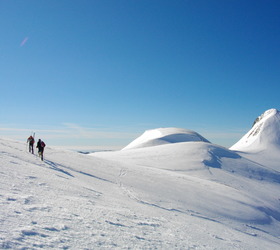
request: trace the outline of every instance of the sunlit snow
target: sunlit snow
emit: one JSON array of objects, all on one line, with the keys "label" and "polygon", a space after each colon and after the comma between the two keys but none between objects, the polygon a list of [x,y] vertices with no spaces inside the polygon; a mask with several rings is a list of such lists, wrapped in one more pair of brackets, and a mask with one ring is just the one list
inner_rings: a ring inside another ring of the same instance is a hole
[{"label": "sunlit snow", "polygon": [[280,197],[279,193],[280,183],[280,162],[279,111],[273,110],[264,114],[244,137],[230,149],[213,144],[194,131],[176,128],[161,128],[147,131],[121,151],[95,153],[88,155],[46,147],[44,161],[29,153],[24,142],[0,139],[0,173],[1,177],[0,192],[1,211],[0,216],[0,249],[25,249],[49,248],[62,249],[250,249],[280,249]]}]

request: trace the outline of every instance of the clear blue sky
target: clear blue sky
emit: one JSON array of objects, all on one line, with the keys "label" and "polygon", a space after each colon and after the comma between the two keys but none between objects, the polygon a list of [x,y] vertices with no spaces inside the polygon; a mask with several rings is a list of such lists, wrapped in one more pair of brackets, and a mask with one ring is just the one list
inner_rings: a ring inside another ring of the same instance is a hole
[{"label": "clear blue sky", "polygon": [[119,147],[125,146],[146,130],[161,127],[179,127],[193,130],[215,143],[226,146],[231,146],[249,130],[255,118],[269,108],[279,108],[280,84],[280,0],[97,0],[0,0],[0,28],[1,32],[0,47],[0,135],[18,139],[25,139],[32,131],[36,131],[38,137],[42,137],[49,145]]}]

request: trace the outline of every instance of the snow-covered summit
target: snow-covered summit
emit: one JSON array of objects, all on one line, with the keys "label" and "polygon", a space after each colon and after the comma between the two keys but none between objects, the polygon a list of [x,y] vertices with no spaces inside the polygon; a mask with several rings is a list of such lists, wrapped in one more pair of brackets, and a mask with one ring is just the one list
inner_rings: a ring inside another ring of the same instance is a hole
[{"label": "snow-covered summit", "polygon": [[240,139],[237,143],[233,145],[230,149],[234,150],[247,151],[260,151],[268,149],[268,150],[278,148],[280,149],[280,112],[276,109],[270,109],[266,111],[256,119],[251,130]]},{"label": "snow-covered summit", "polygon": [[145,131],[141,136],[137,138],[124,148],[122,150],[140,148],[155,146],[172,143],[186,142],[193,141],[197,141],[210,142],[207,140],[199,134],[191,130],[186,129],[169,127],[170,128],[159,128]]}]

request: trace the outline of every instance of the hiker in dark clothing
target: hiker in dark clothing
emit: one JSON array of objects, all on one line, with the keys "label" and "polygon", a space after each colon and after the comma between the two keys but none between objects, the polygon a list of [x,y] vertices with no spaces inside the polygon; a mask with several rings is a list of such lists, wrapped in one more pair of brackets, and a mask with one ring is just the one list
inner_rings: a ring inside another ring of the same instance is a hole
[{"label": "hiker in dark clothing", "polygon": [[38,152],[39,158],[40,156],[42,161],[43,161],[43,157],[44,147],[46,146],[44,142],[40,139],[39,139],[37,143]]},{"label": "hiker in dark clothing", "polygon": [[31,136],[27,139],[27,143],[29,143],[29,153],[30,151],[33,155],[34,154],[34,150],[33,146],[35,142],[34,138],[35,137]]}]

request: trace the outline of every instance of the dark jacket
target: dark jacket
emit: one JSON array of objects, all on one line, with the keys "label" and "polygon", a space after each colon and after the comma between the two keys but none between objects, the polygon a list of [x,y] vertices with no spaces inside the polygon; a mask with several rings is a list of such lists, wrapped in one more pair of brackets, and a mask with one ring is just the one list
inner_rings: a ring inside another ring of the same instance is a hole
[{"label": "dark jacket", "polygon": [[45,145],[45,143],[39,139],[37,143],[37,147],[39,152],[43,152]]},{"label": "dark jacket", "polygon": [[28,143],[29,141],[29,144],[33,145],[35,141],[33,137],[34,136],[30,136],[27,140]]}]

